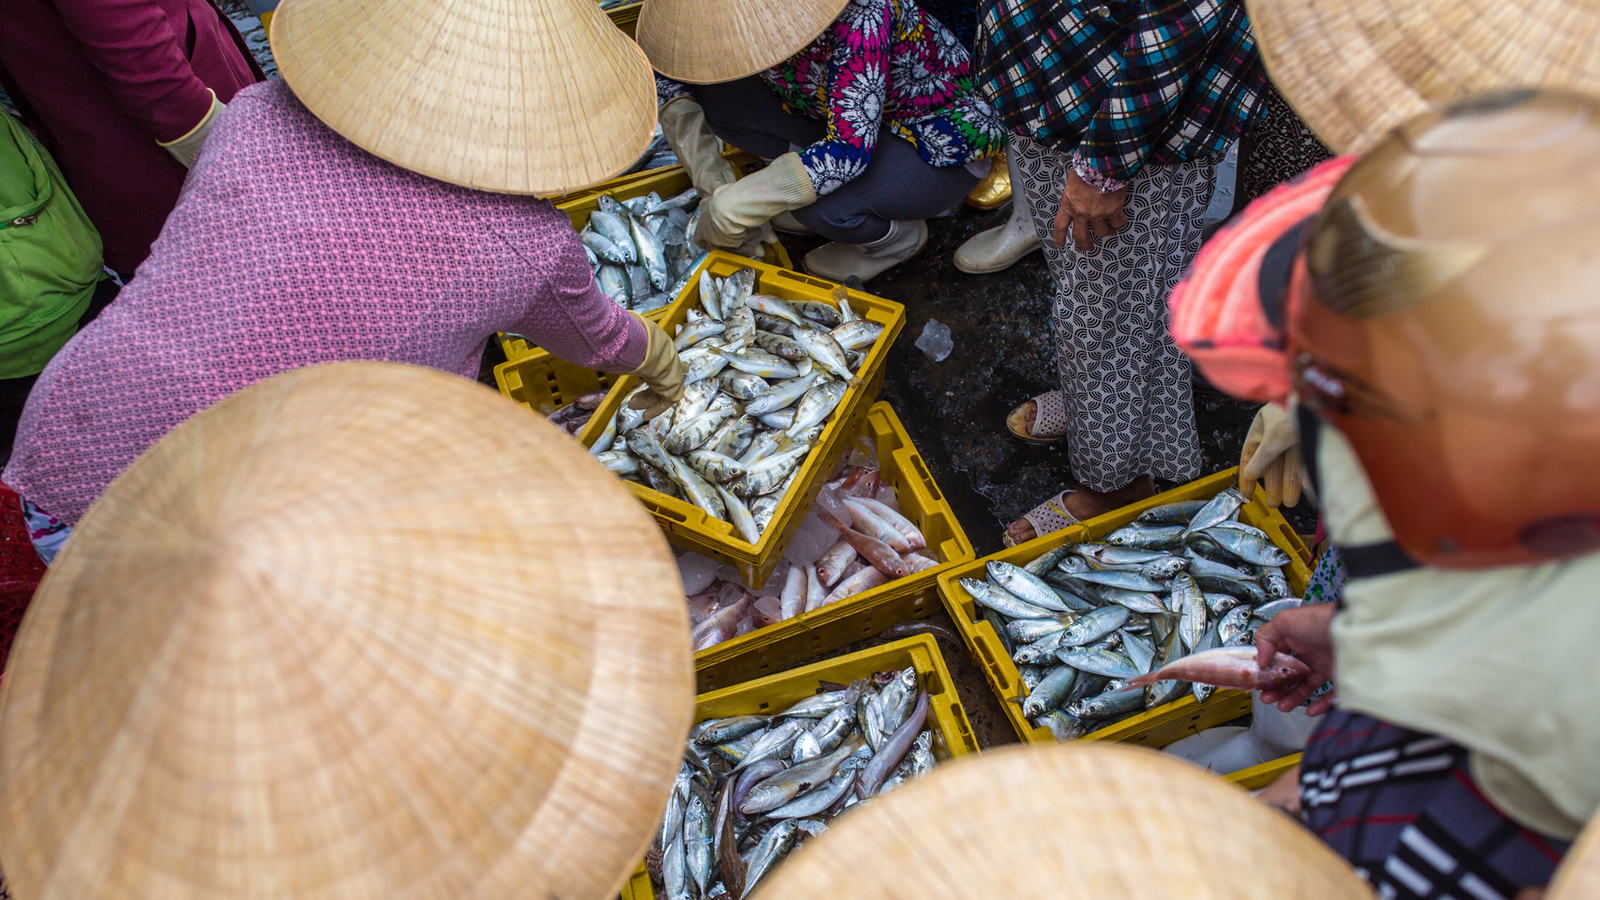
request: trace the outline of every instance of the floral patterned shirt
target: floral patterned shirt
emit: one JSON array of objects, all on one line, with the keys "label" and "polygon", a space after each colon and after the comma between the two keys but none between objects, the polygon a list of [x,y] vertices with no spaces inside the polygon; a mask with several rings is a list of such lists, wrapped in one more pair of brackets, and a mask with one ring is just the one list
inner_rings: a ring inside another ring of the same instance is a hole
[{"label": "floral patterned shirt", "polygon": [[[910,0],[851,0],[834,23],[806,48],[760,75],[785,101],[786,109],[826,122],[827,136],[799,153],[819,198],[864,173],[885,120],[894,134],[910,142],[926,162],[935,167],[950,167],[993,156],[1005,146],[1005,130],[994,110],[975,92],[968,51],[945,27]],[[659,102],[689,95],[687,87],[657,75]]]}]

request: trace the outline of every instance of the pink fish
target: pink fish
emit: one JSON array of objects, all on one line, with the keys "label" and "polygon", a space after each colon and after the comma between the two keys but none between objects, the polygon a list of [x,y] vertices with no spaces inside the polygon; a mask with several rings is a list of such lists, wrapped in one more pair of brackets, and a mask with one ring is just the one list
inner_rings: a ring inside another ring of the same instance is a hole
[{"label": "pink fish", "polygon": [[869,566],[863,568],[855,574],[839,582],[823,601],[825,605],[888,583],[889,577],[876,568]]},{"label": "pink fish", "polygon": [[826,551],[817,563],[818,576],[825,587],[831,588],[843,577],[845,569],[857,556],[855,549],[842,538]]},{"label": "pink fish", "polygon": [[836,528],[844,539],[865,559],[882,572],[892,578],[900,578],[906,576],[909,572],[904,562],[896,551],[887,544],[872,537],[853,530],[823,509],[818,508],[818,512],[824,521]]},{"label": "pink fish", "polygon": [[1311,672],[1309,667],[1299,659],[1282,653],[1276,653],[1266,669],[1258,668],[1255,647],[1213,649],[1183,657],[1154,672],[1131,679],[1129,686],[1144,685],[1161,681],[1183,681],[1249,690],[1279,689],[1298,682]]}]

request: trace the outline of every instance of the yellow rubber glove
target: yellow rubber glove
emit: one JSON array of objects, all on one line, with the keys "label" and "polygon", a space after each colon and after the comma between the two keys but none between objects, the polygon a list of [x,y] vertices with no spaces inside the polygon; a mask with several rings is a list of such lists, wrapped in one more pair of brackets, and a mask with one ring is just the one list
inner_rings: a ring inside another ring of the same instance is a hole
[{"label": "yellow rubber glove", "polygon": [[807,206],[817,201],[810,177],[796,152],[781,155],[765,168],[731,184],[717,188],[711,196],[702,200],[695,240],[702,247],[738,248],[751,242],[751,234],[779,213]]},{"label": "yellow rubber glove", "polygon": [[702,197],[709,197],[718,187],[735,182],[738,176],[732,166],[721,154],[721,145],[706,123],[702,107],[693,99],[681,97],[669,102],[658,111],[658,118],[664,136],[690,177],[693,185]]},{"label": "yellow rubber glove", "polygon": [[1258,480],[1263,482],[1265,490],[1263,501],[1270,509],[1281,505],[1293,507],[1300,501],[1302,483],[1302,466],[1298,430],[1288,410],[1280,405],[1270,402],[1259,409],[1245,438],[1240,460],[1239,491],[1246,499],[1251,498]]},{"label": "yellow rubber glove", "polygon": [[662,401],[669,404],[681,399],[684,393],[686,370],[680,359],[674,342],[660,326],[636,313],[631,313],[645,329],[648,341],[645,357],[641,365],[627,374],[638,375]]},{"label": "yellow rubber glove", "polygon": [[189,132],[173,141],[158,144],[165,149],[186,168],[191,168],[201,149],[205,140],[221,111],[225,108],[225,104],[216,97],[215,92],[211,91],[212,105],[201,120]]}]

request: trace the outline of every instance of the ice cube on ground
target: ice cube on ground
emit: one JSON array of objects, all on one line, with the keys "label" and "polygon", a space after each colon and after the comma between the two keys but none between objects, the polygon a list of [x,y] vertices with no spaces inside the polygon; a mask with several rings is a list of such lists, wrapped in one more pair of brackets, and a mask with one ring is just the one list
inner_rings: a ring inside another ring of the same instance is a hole
[{"label": "ice cube on ground", "polygon": [[913,344],[935,362],[940,362],[947,358],[953,350],[953,341],[950,328],[934,319],[930,318],[925,325],[923,331]]},{"label": "ice cube on ground", "polygon": [[689,551],[677,559],[681,581],[686,595],[693,595],[705,591],[715,579],[722,564],[718,561],[692,551]]},{"label": "ice cube on ground", "polygon": [[813,564],[839,539],[839,532],[820,518],[814,510],[803,520],[785,552],[784,558],[797,565]]}]

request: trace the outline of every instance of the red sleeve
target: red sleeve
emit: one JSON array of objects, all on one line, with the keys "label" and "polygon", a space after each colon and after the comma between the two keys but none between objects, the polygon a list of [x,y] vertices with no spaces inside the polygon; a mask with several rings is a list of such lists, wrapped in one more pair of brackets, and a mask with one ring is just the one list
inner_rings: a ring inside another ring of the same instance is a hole
[{"label": "red sleeve", "polygon": [[126,114],[140,123],[155,141],[170,142],[184,135],[200,122],[211,106],[211,94],[189,64],[184,47],[185,33],[175,32],[162,4],[148,0],[54,0],[66,25],[79,42],[86,58],[102,75],[114,99]]}]

